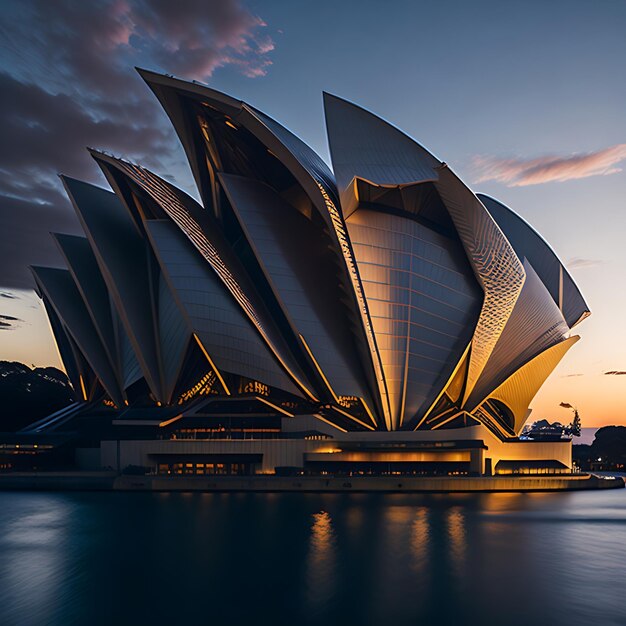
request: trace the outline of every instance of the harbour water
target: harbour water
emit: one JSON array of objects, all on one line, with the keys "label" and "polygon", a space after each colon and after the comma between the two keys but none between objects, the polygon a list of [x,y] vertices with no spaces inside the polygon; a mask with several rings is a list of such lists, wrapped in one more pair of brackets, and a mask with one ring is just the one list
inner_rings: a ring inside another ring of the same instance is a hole
[{"label": "harbour water", "polygon": [[626,622],[626,490],[542,494],[388,495],[342,494],[62,493],[0,492],[0,625],[8,625],[201,624],[256,625],[269,624],[359,624],[568,625],[623,626]]}]

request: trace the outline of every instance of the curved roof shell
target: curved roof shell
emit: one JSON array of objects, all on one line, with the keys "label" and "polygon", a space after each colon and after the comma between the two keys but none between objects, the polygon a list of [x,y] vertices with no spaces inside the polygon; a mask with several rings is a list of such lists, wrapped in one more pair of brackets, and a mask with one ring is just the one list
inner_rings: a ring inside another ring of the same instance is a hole
[{"label": "curved roof shell", "polygon": [[62,178],[87,237],[56,236],[69,270],[33,268],[69,378],[84,400],[96,400],[102,393],[118,406],[137,401],[167,405],[187,402],[197,394],[240,395],[260,392],[284,413],[311,413],[343,430],[452,428],[478,420],[502,438],[515,436],[524,424],[533,395],[577,337],[569,335],[571,328],[589,313],[587,305],[556,255],[535,231],[507,207],[487,196],[475,195],[446,165],[400,130],[370,112],[338,97],[323,95],[333,172],[302,140],[257,108],[210,88],[141,70],[141,75],[161,102],[183,145],[201,197],[201,203],[147,169],[101,152],[91,151],[114,193],[74,179]]}]

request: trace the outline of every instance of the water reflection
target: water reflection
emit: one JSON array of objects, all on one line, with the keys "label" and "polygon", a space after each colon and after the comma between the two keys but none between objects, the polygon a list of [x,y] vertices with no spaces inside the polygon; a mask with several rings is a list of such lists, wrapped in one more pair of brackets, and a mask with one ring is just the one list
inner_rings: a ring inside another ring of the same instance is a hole
[{"label": "water reflection", "polygon": [[3,511],[0,520],[0,602],[9,617],[5,623],[31,624],[44,623],[45,616],[52,616],[58,608],[60,583],[62,577],[70,574],[64,556],[68,519],[72,513],[71,506],[61,498],[51,495],[28,494],[13,511]]},{"label": "water reflection", "polygon": [[371,550],[372,557],[376,560],[368,562],[368,567],[375,571],[377,575],[374,586],[371,590],[372,598],[372,604],[371,611],[377,622],[384,620],[386,606],[396,606],[403,601],[403,596],[408,580],[411,575],[404,567],[398,567],[398,563],[405,563],[410,542],[411,524],[413,518],[414,508],[405,506],[404,497],[395,495],[388,498],[387,505],[381,509],[370,507],[368,514],[373,516],[379,527],[375,543]]},{"label": "water reflection", "polygon": [[330,514],[326,511],[321,511],[314,514],[311,530],[307,563],[307,578],[306,593],[309,606],[316,612],[326,609],[334,593],[336,582],[336,542]]},{"label": "water reflection", "polygon": [[449,558],[453,572],[457,577],[459,582],[463,581],[465,564],[466,542],[465,515],[463,509],[459,506],[454,506],[448,510],[446,517],[447,533],[449,544]]},{"label": "water reflection", "polygon": [[346,522],[350,532],[353,537],[358,535],[363,526],[364,516],[364,511],[362,506],[356,505],[354,506],[350,506],[346,512]]},{"label": "water reflection", "polygon": [[619,492],[541,495],[478,494],[471,496],[386,495],[216,494],[34,494],[0,493],[0,624],[63,626],[70,624],[155,623],[184,624],[349,624],[457,624],[557,625],[626,624],[626,604],[620,587],[626,555],[626,491]]},{"label": "water reflection", "polygon": [[425,579],[428,573],[428,565],[430,534],[428,511],[427,507],[418,507],[415,513],[411,531],[410,547],[412,556],[411,567],[418,576]]}]

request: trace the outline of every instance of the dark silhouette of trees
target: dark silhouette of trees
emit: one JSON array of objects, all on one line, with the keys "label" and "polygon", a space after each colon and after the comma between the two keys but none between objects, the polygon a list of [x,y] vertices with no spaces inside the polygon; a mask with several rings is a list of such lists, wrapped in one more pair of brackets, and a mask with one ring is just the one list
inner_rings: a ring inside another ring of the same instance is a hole
[{"label": "dark silhouette of trees", "polygon": [[0,361],[0,431],[7,432],[16,431],[64,407],[74,400],[74,392],[65,373],[55,367],[32,368],[17,362]]},{"label": "dark silhouette of trees", "polygon": [[626,468],[626,426],[607,426],[600,429],[596,432],[594,442],[590,445],[577,445],[573,446],[573,458],[580,467],[584,469],[602,469],[624,471]]},{"label": "dark silhouette of trees", "polygon": [[570,425],[569,424],[569,429],[572,435],[576,437],[580,437],[581,433],[581,420],[577,409],[574,409],[574,417]]},{"label": "dark silhouette of trees", "polygon": [[574,415],[571,423],[567,425],[557,422],[550,423],[548,420],[543,419],[526,425],[522,432],[522,436],[534,439],[551,439],[551,440],[569,437],[580,437],[581,433],[581,419],[578,410],[572,404],[561,402],[559,406],[573,410]]}]

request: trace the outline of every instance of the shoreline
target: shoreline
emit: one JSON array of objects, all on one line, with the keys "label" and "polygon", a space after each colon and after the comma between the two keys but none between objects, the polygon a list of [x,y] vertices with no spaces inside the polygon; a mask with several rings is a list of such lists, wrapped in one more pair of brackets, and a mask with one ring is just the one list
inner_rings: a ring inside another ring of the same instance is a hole
[{"label": "shoreline", "polygon": [[590,474],[580,474],[561,476],[422,477],[402,476],[393,477],[385,476],[299,476],[291,477],[268,475],[234,476],[163,476],[153,475],[143,476],[121,475],[110,472],[17,472],[0,476],[0,491],[127,491],[170,492],[229,492],[233,493],[250,492],[341,493],[413,493],[550,492],[617,489],[626,487],[625,479],[619,476],[605,477]]}]

